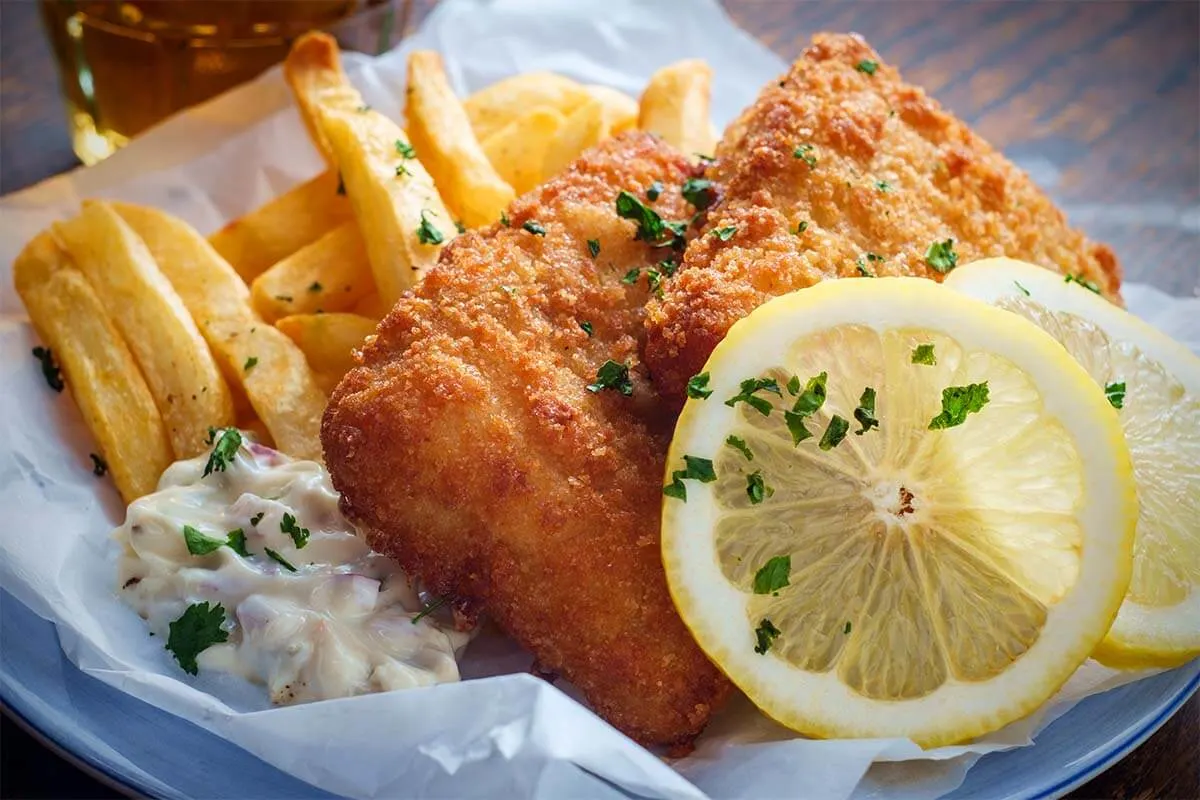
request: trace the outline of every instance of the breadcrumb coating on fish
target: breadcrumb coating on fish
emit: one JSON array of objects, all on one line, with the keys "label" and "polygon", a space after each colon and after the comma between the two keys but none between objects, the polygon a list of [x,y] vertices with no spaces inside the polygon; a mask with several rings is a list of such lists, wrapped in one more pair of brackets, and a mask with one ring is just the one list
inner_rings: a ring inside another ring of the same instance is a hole
[{"label": "breadcrumb coating on fish", "polygon": [[721,187],[720,201],[707,213],[706,232],[690,243],[681,270],[648,309],[646,359],[660,392],[677,408],[683,401],[687,379],[702,370],[708,356],[734,323],[771,298],[831,278],[907,275],[941,280],[944,275],[929,262],[946,267],[950,250],[959,264],[986,257],[1007,255],[1092,281],[1109,299],[1119,303],[1120,269],[1113,252],[1066,225],[1064,215],[1026,175],[920,89],[903,83],[896,69],[883,63],[873,49],[857,35],[820,34],[786,75],[764,88],[757,101],[729,127],[707,176]]},{"label": "breadcrumb coating on fish", "polygon": [[[700,732],[731,686],[697,646],[669,597],[660,554],[661,485],[674,416],[659,399],[640,362],[648,284],[646,273],[674,251],[634,240],[636,225],[615,213],[617,192],[627,189],[668,220],[687,220],[692,210],[680,196],[680,185],[696,173],[685,157],[646,134],[628,134],[589,151],[568,171],[515,202],[508,211],[508,224],[465,234],[447,247],[438,266],[396,304],[330,400],[322,431],[326,461],[347,515],[362,526],[372,547],[397,559],[405,569],[460,606],[485,613],[534,654],[540,669],[560,674],[578,687],[603,718],[644,744],[687,745]],[[629,365],[632,394],[587,388],[607,360]],[[657,180],[667,188],[650,203],[644,190]],[[643,270],[636,281],[622,282],[633,267]]]}]

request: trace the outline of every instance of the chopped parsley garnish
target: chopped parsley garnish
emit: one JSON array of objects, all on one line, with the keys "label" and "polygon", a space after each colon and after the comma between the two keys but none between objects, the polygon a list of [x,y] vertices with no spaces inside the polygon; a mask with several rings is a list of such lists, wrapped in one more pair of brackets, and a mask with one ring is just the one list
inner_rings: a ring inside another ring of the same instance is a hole
[{"label": "chopped parsley garnish", "polygon": [[264,548],[266,555],[289,571],[290,572],[297,572],[297,568],[293,565],[284,557],[277,552],[269,548]]},{"label": "chopped parsley garnish", "polygon": [[1126,393],[1126,382],[1116,382],[1105,385],[1105,395],[1109,403],[1116,409],[1123,409],[1123,406]]},{"label": "chopped parsley garnish", "polygon": [[372,106],[365,104],[357,107],[357,113],[365,113],[371,110]]},{"label": "chopped parsley garnish", "polygon": [[226,545],[239,555],[247,558],[251,555],[246,548],[246,538],[243,530],[240,528],[230,531],[227,535]]},{"label": "chopped parsley garnish", "polygon": [[467,232],[467,228],[465,224],[461,220],[455,219],[454,223],[457,233],[462,234]]},{"label": "chopped parsley garnish", "polygon": [[289,295],[275,295],[274,298],[279,301],[289,303],[293,302],[293,297]]},{"label": "chopped parsley garnish", "polygon": [[855,264],[860,276],[873,278],[877,276],[874,271],[867,266],[863,256],[859,256],[856,260]]},{"label": "chopped parsley garnish", "polygon": [[674,259],[664,259],[657,264],[658,268],[664,276],[669,277],[673,276],[677,270],[679,265]]},{"label": "chopped parsley garnish", "polygon": [[753,593],[762,595],[776,593],[782,588],[788,586],[791,564],[790,555],[772,557],[756,572],[753,583]]},{"label": "chopped parsley garnish", "polygon": [[933,344],[925,343],[927,344],[920,344],[912,351],[911,358],[911,363],[932,366],[937,364],[937,359],[935,353],[935,348]]},{"label": "chopped parsley garnish", "polygon": [[544,237],[546,234],[546,230],[539,222],[532,220],[527,220],[522,226],[523,229],[531,234]]},{"label": "chopped parsley garnish", "polygon": [[746,491],[752,505],[753,504],[761,504],[766,497],[774,495],[774,489],[766,485],[761,469],[747,476],[747,484]]},{"label": "chopped parsley garnish", "polygon": [[709,234],[724,242],[729,241],[736,233],[738,229],[737,226],[726,226],[714,229]]},{"label": "chopped parsley garnish", "polygon": [[892,191],[892,185],[887,181],[885,180],[875,181],[875,186],[880,192],[885,193]]},{"label": "chopped parsley garnish", "polygon": [[657,245],[664,244],[680,248],[684,243],[683,234],[687,223],[664,221],[659,214],[650,208],[630,192],[622,190],[618,195],[615,204],[618,217],[631,220],[637,223],[635,239]]},{"label": "chopped parsley garnish", "polygon": [[696,480],[702,483],[708,483],[717,480],[712,460],[688,455],[684,455],[685,469],[672,471],[672,482],[663,488],[663,495],[687,501],[686,488],[682,480]]},{"label": "chopped parsley garnish", "polygon": [[656,269],[652,268],[647,268],[646,273],[649,290],[659,297],[662,298],[662,289],[661,284],[663,277],[661,273]]},{"label": "chopped parsley garnish", "polygon": [[807,231],[809,224],[807,221],[802,220],[797,223],[795,231],[795,235],[800,235]]},{"label": "chopped parsley garnish", "polygon": [[793,153],[794,157],[802,160],[811,168],[815,168],[817,164],[817,157],[815,154],[815,147],[811,144],[803,144],[796,147]]},{"label": "chopped parsley garnish", "polygon": [[879,66],[878,62],[871,60],[863,59],[856,65],[855,69],[862,73],[873,76],[876,72]]},{"label": "chopped parsley garnish", "polygon": [[874,428],[879,428],[879,423],[875,415],[876,393],[874,388],[868,387],[863,390],[858,406],[853,413],[855,420],[862,426],[859,430],[855,431],[856,435],[862,435]]},{"label": "chopped parsley garnish", "polygon": [[419,243],[427,245],[437,245],[443,243],[444,237],[440,230],[429,221],[426,215],[428,213],[426,209],[421,210],[421,221],[417,231],[417,236]]},{"label": "chopped parsley garnish", "polygon": [[1016,287],[1020,291],[1026,296],[1031,296],[1031,294],[1027,288],[1023,286],[1020,282],[1014,280],[1013,282]]},{"label": "chopped parsley garnish", "polygon": [[226,544],[226,541],[207,536],[191,525],[184,525],[182,530],[187,548],[191,555],[206,555],[215,551]]},{"label": "chopped parsley garnish", "polygon": [[767,618],[763,618],[755,630],[756,644],[754,651],[760,655],[768,652],[775,640],[781,635],[781,631],[775,627],[771,621]]},{"label": "chopped parsley garnish", "polygon": [[989,401],[988,382],[948,387],[942,391],[942,412],[931,420],[928,426],[931,430],[948,428],[963,424],[968,414],[979,412]]},{"label": "chopped parsley garnish", "polygon": [[688,397],[696,399],[707,399],[713,392],[707,387],[711,376],[707,371],[696,375],[690,378],[687,384],[686,391]]},{"label": "chopped parsley garnish", "polygon": [[208,536],[191,525],[184,525],[182,530],[187,548],[191,555],[207,555],[224,546],[228,546],[241,555],[245,556],[249,555],[245,548],[245,538],[244,533],[240,528],[228,533],[225,539],[220,539]]},{"label": "chopped parsley garnish", "polygon": [[221,604],[211,605],[206,601],[201,603],[191,604],[179,618],[169,624],[168,640],[164,648],[171,652],[183,670],[192,675],[198,675],[197,656],[210,646],[227,641],[229,633],[222,628],[225,618],[225,610]]},{"label": "chopped parsley garnish", "polygon": [[950,239],[932,243],[928,248],[924,257],[925,262],[932,268],[942,274],[946,274],[957,266],[958,256],[953,248],[954,240]]},{"label": "chopped parsley garnish", "polygon": [[415,149],[409,144],[397,139],[395,142],[395,149],[404,159],[411,159],[415,158]]},{"label": "chopped parsley garnish", "polygon": [[408,169],[404,164],[398,164],[395,168],[394,175],[395,173],[395,177],[401,177],[411,175],[411,173]]},{"label": "chopped parsley garnish", "polygon": [[337,195],[344,196],[346,195],[346,190],[343,177],[340,171],[338,173],[338,183],[336,191]]},{"label": "chopped parsley garnish", "polygon": [[826,451],[831,450],[840,444],[845,437],[849,429],[849,422],[839,415],[835,414],[830,421],[818,445],[821,450]]},{"label": "chopped parsley garnish", "polygon": [[411,618],[412,625],[415,625],[427,616],[444,606],[448,601],[448,597],[440,596],[423,606],[420,612]]},{"label": "chopped parsley garnish", "polygon": [[253,369],[258,363],[258,359],[255,355],[247,358],[243,366],[244,373],[247,373]]},{"label": "chopped parsley garnish", "polygon": [[235,457],[238,450],[242,444],[242,436],[236,428],[227,428],[217,429],[210,427],[208,440],[205,444],[213,444],[213,449],[206,463],[202,476],[205,477],[214,472],[224,472],[229,464]]},{"label": "chopped parsley garnish", "polygon": [[321,283],[315,280],[308,288],[308,292],[313,293],[318,293],[322,291],[323,287]]},{"label": "chopped parsley garnish", "polygon": [[725,441],[725,444],[740,452],[748,461],[753,461],[754,455],[743,438],[733,435],[729,435]]},{"label": "chopped parsley garnish", "polygon": [[587,245],[590,255],[594,260],[600,252],[600,242],[596,239],[587,239]]},{"label": "chopped parsley garnish", "polygon": [[850,422],[840,415],[834,413],[832,421],[830,420],[825,432],[821,435],[821,442],[816,444],[823,450],[832,450],[837,446],[841,444],[841,440],[846,438],[846,434],[850,429]]},{"label": "chopped parsley garnish", "polygon": [[510,227],[510,220],[506,213],[507,212],[502,211],[500,217],[500,222],[502,226],[506,227]]},{"label": "chopped parsley garnish", "polygon": [[789,379],[786,385],[787,390],[792,396],[796,396],[800,390],[800,378],[796,375],[792,375]]},{"label": "chopped parsley garnish", "polygon": [[704,210],[711,206],[716,199],[716,192],[711,181],[703,178],[690,178],[682,186],[682,197],[699,211]]},{"label": "chopped parsley garnish", "polygon": [[32,349],[32,353],[40,362],[41,370],[46,381],[50,388],[57,392],[62,392],[65,385],[61,375],[61,370],[54,360],[52,349],[38,346]]},{"label": "chopped parsley garnish", "polygon": [[592,323],[588,321],[583,321],[579,323],[580,328],[586,333],[588,337],[592,337],[594,334],[594,328]]},{"label": "chopped parsley garnish", "polygon": [[657,201],[663,190],[663,184],[659,181],[654,181],[646,190],[646,197],[652,202]]},{"label": "chopped parsley garnish", "polygon": [[250,524],[256,527],[261,521],[265,515],[265,512],[260,512],[250,518]]},{"label": "chopped parsley garnish", "polygon": [[843,633],[847,635],[851,632],[852,628],[852,624],[849,620],[844,624]]},{"label": "chopped parsley garnish", "polygon": [[618,362],[609,359],[597,371],[596,382],[587,386],[588,391],[598,393],[606,389],[613,389],[625,396],[631,396],[633,392],[633,385],[629,375],[629,365]]},{"label": "chopped parsley garnish", "polygon": [[93,464],[92,471],[96,477],[102,477],[107,473],[108,469],[107,463],[100,455],[93,453],[89,453],[89,456]]},{"label": "chopped parsley garnish", "polygon": [[301,549],[305,547],[310,536],[309,530],[298,525],[295,516],[289,513],[285,513],[282,517],[280,525],[281,532],[291,537],[297,549]]},{"label": "chopped parsley garnish", "polygon": [[764,391],[783,396],[777,381],[773,378],[750,378],[740,382],[738,394],[725,401],[726,406],[734,407],[738,402],[744,402],[765,416],[769,416],[771,409],[771,404],[767,399],[754,396],[757,392]]},{"label": "chopped parsley garnish", "polygon": [[[809,379],[805,386],[804,391],[798,395],[792,409],[784,412],[785,423],[792,436],[794,445],[796,445],[812,436],[805,426],[804,421],[823,406],[827,396],[827,372],[823,372]],[[799,389],[799,381],[797,377],[795,384]],[[789,381],[789,392],[793,382]]]},{"label": "chopped parsley garnish", "polygon": [[1075,283],[1083,287],[1096,294],[1101,294],[1101,290],[1098,284],[1091,280],[1081,275],[1075,274],[1068,274],[1065,278],[1065,283]]},{"label": "chopped parsley garnish", "polygon": [[621,279],[621,283],[628,285],[632,285],[636,283],[640,274],[640,268],[636,267],[628,271]]}]

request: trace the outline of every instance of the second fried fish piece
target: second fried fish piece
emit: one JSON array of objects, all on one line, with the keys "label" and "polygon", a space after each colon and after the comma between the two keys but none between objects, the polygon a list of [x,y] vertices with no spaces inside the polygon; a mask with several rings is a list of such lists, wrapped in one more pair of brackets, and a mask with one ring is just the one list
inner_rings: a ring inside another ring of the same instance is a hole
[{"label": "second fried fish piece", "polygon": [[765,87],[756,101],[728,129],[707,176],[720,191],[720,200],[709,210],[705,232],[690,243],[681,271],[667,286],[663,300],[649,305],[646,359],[661,394],[677,406],[683,402],[687,379],[700,371],[711,352],[734,323],[771,298],[829,278],[904,275],[941,279],[954,265],[985,257],[1006,255],[1062,272],[1119,301],[1120,269],[1112,252],[1068,226],[1063,214],[1025,174],[919,88],[907,84],[857,35],[819,34],[787,74]]}]

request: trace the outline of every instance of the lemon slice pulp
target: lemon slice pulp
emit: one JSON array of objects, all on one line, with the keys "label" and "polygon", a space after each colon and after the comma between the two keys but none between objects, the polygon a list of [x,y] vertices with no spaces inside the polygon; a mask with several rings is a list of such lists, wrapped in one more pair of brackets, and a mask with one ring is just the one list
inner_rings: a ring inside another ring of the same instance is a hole
[{"label": "lemon slice pulp", "polygon": [[669,450],[662,542],[669,587],[682,617],[706,652],[764,712],[798,731],[821,736],[907,736],[926,746],[964,740],[1001,726],[1033,710],[1058,689],[1105,635],[1128,584],[1136,508],[1131,467],[1115,412],[1080,367],[1036,326],[920,279],[834,280],[770,301],[734,327],[706,365],[711,396],[688,400]]},{"label": "lemon slice pulp", "polygon": [[1059,341],[1108,394],[1118,411],[1133,462],[1140,504],[1131,586],[1116,621],[1094,655],[1103,662],[1116,667],[1174,666],[1200,654],[1200,360],[1186,348],[1075,282],[1036,266],[1008,259],[991,259],[967,265],[952,273],[946,285],[1031,320]]}]

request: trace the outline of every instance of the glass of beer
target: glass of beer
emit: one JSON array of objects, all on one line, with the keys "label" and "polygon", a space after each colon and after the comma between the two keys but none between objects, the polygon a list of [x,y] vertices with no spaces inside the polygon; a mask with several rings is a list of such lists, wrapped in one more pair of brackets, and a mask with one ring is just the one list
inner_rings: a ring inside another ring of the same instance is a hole
[{"label": "glass of beer", "polygon": [[41,12],[59,70],[75,154],[86,164],[93,164],[111,154],[131,138],[178,111],[212,97],[255,76],[284,59],[293,40],[309,30],[324,29],[336,36],[343,48],[378,54],[391,47],[404,33],[411,0],[123,0],[40,0]]}]

